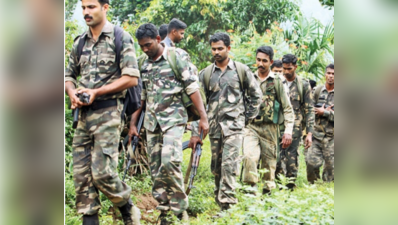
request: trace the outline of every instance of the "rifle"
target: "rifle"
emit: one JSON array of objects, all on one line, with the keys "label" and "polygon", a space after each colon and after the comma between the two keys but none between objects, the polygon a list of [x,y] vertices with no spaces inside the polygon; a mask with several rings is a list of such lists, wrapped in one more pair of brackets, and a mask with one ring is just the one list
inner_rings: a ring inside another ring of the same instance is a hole
[{"label": "rifle", "polygon": [[[193,181],[195,176],[196,176],[198,165],[199,167],[200,158],[202,151],[201,144],[198,143],[196,146],[195,151],[192,157],[191,156],[192,160],[191,168],[192,170],[190,174],[189,184],[187,190],[186,189],[186,193],[188,196],[192,188],[196,188],[193,185]],[[201,141],[203,137],[203,132],[202,130],[200,137]]]},{"label": "rifle", "polygon": [[[138,133],[139,133],[142,127],[145,115],[145,109],[142,109],[137,125],[137,129]],[[138,136],[134,136],[131,142],[132,149],[132,153],[134,154],[137,147],[138,146],[139,138]],[[127,152],[127,157],[128,161],[127,166],[124,172],[123,180],[122,181],[124,182],[126,175],[128,170],[131,165],[131,161],[132,161],[131,157],[128,151]],[[128,134],[123,141],[123,144],[126,148],[127,150],[127,145],[129,138]]]},{"label": "rifle", "polygon": [[[73,123],[72,128],[75,129],[77,128],[79,117],[79,108],[77,108],[72,111],[73,117]],[[90,95],[89,95],[86,93],[81,93],[83,94],[76,93],[76,95],[79,99],[81,102],[85,103],[89,103],[90,99]]]},{"label": "rifle", "polygon": [[183,141],[182,148],[183,151],[187,149],[190,141],[185,141],[184,143]]}]

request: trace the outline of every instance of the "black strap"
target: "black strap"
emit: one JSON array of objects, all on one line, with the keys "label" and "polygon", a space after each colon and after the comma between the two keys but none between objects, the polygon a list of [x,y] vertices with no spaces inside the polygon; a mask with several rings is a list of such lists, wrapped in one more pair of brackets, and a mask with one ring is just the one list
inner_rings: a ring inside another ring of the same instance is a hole
[{"label": "black strap", "polygon": [[90,109],[93,110],[97,110],[113,106],[117,106],[117,99],[110,99],[108,100],[100,100],[94,101],[91,105],[82,107],[86,110]]}]

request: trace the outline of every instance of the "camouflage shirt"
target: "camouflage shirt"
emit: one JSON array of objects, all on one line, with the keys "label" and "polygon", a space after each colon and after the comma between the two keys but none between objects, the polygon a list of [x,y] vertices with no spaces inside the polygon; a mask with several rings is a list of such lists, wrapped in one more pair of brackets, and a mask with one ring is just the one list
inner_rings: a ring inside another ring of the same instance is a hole
[{"label": "camouflage shirt", "polygon": [[176,49],[176,65],[180,72],[182,77],[182,80],[177,79],[167,59],[168,55],[167,47],[165,47],[162,55],[157,60],[146,59],[141,67],[141,71],[143,86],[141,97],[142,100],[146,100],[146,112],[144,124],[145,128],[153,132],[158,124],[163,131],[177,125],[185,125],[188,120],[186,108],[184,107],[182,99],[182,92],[185,91],[187,95],[191,95],[199,89],[197,78],[193,73],[189,66],[188,54],[183,49]]},{"label": "camouflage shirt", "polygon": [[[243,129],[245,126],[245,114],[248,119],[252,119],[257,116],[262,94],[260,89],[252,73],[248,67],[245,68],[246,74],[243,81],[243,89],[247,91],[246,98],[248,99],[246,102],[246,113],[243,98],[243,94],[241,91],[239,77],[234,62],[230,59],[227,67],[224,72],[214,63],[214,68],[210,78],[208,90],[204,83],[204,70],[200,71],[199,78],[200,82],[206,92],[206,96],[208,99],[207,115],[209,123],[209,136],[213,138],[221,138],[221,131],[225,137],[235,134],[243,134]],[[193,129],[192,136],[199,136],[197,130],[198,123],[194,122],[192,125]]]},{"label": "camouflage shirt", "polygon": [[[254,75],[254,76],[259,84],[263,94],[263,96],[259,111],[259,115],[263,115],[266,114],[267,106],[273,104],[267,101],[267,97],[265,94],[267,91],[273,94],[273,99],[277,100],[281,105],[281,113],[283,113],[284,119],[285,129],[285,133],[292,134],[294,123],[294,113],[292,107],[290,103],[290,99],[288,95],[287,87],[280,78],[279,76],[275,76],[275,75],[271,70],[267,77],[263,81],[259,76],[257,70]],[[280,80],[279,85],[280,85],[279,89],[275,88],[276,83],[274,82],[275,78]],[[259,124],[252,122],[247,126],[252,127],[260,126]],[[263,126],[266,124],[262,123],[261,126]]]},{"label": "camouflage shirt", "polygon": [[[72,81],[76,86],[86,88],[95,89],[112,83],[117,80],[123,75],[139,77],[139,72],[137,63],[135,50],[132,37],[126,32],[123,33],[123,40],[122,49],[120,57],[120,63],[121,75],[118,71],[118,67],[115,62],[116,60],[116,56],[114,38],[114,25],[109,22],[107,22],[104,26],[99,36],[98,41],[94,40],[89,28],[85,35],[87,36],[86,41],[82,50],[82,54],[78,63],[77,58],[77,49],[80,38],[84,37],[77,38],[74,44],[70,55],[69,62],[65,72],[65,81]],[[125,98],[126,90],[125,91],[103,95],[96,98],[96,100],[103,100],[119,98]],[[77,85],[77,78],[80,74],[81,76]]]},{"label": "camouflage shirt", "polygon": [[175,47],[175,45],[173,41],[167,36],[166,37],[161,43],[163,43],[166,45],[164,46],[171,47]]},{"label": "camouflage shirt", "polygon": [[308,80],[302,78],[303,102],[301,105],[301,97],[298,90],[298,79],[296,74],[296,77],[289,87],[290,101],[294,111],[295,115],[295,119],[293,133],[293,137],[301,136],[301,133],[303,129],[301,123],[302,125],[302,120],[305,120],[305,124],[307,133],[311,132],[312,133],[313,131],[315,114],[314,113],[313,102],[312,91]]},{"label": "camouflage shirt", "polygon": [[[322,140],[325,135],[330,136],[334,136],[334,111],[327,111],[325,110],[323,115],[321,116],[316,115],[315,120],[315,124],[314,128],[313,137]],[[321,90],[318,98],[313,100],[315,104],[319,103],[324,104],[329,106],[334,104],[334,90],[328,92],[325,86],[326,85],[324,85]]]}]

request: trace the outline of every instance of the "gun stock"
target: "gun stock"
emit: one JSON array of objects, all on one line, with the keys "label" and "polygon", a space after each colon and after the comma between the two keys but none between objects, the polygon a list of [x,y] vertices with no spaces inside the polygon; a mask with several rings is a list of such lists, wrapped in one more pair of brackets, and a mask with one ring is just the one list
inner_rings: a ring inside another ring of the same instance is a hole
[{"label": "gun stock", "polygon": [[[139,133],[142,127],[145,115],[145,109],[142,109],[137,125],[137,130]],[[132,150],[132,154],[135,154],[136,146],[137,148],[139,140],[138,136],[134,136],[132,141],[131,142]],[[127,158],[128,160],[126,168],[124,172],[123,178],[122,181],[124,182],[127,172],[129,169],[131,165],[131,157],[129,153],[127,153]],[[129,136],[127,135],[124,140],[123,143],[124,146],[127,146]],[[127,147],[126,148],[127,150]]]}]

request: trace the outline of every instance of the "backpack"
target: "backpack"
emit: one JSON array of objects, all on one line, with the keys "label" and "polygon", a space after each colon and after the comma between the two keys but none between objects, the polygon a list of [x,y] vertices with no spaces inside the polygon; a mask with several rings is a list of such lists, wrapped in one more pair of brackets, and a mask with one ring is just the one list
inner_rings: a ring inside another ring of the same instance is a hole
[{"label": "backpack", "polygon": [[323,85],[319,85],[321,86],[317,86],[314,93],[314,105],[316,100],[317,103],[318,101],[318,99],[321,91],[323,87]]},{"label": "backpack", "polygon": [[[245,67],[242,63],[234,61],[235,65],[238,75],[239,82],[240,84],[240,88],[243,95],[244,103],[244,107],[246,112],[246,91],[243,84],[244,77],[246,74]],[[204,82],[206,90],[209,90],[210,77],[214,68],[214,63],[211,65],[207,66],[204,70]]]},{"label": "backpack", "polygon": [[[199,120],[200,118],[199,114],[197,110],[189,96],[184,92],[182,92],[182,99],[184,106],[187,110],[188,118],[188,122]],[[167,47],[168,54],[167,55],[167,60],[171,68],[174,73],[176,78],[181,81],[182,81],[182,76],[180,72],[177,67],[176,47]],[[148,57],[145,53],[139,57],[138,60],[138,65],[140,69]],[[206,107],[206,97],[204,92],[202,88],[199,88],[200,93],[204,106],[205,109]]]},{"label": "backpack", "polygon": [[[124,121],[125,115],[129,116],[133,114],[137,109],[141,107],[141,97],[142,83],[140,77],[138,80],[138,85],[133,87],[128,88],[126,95],[124,99],[124,104],[122,114],[122,119]],[[118,67],[118,72],[121,73],[120,64],[120,55],[122,50],[123,38],[123,34],[124,30],[116,25],[114,28],[115,44],[115,48],[116,58],[115,62]],[[79,62],[81,54],[82,56],[82,52],[86,39],[86,31],[82,35],[78,36],[75,40],[80,37],[78,45],[77,50],[77,56]],[[85,38],[80,38],[81,37]]]}]

